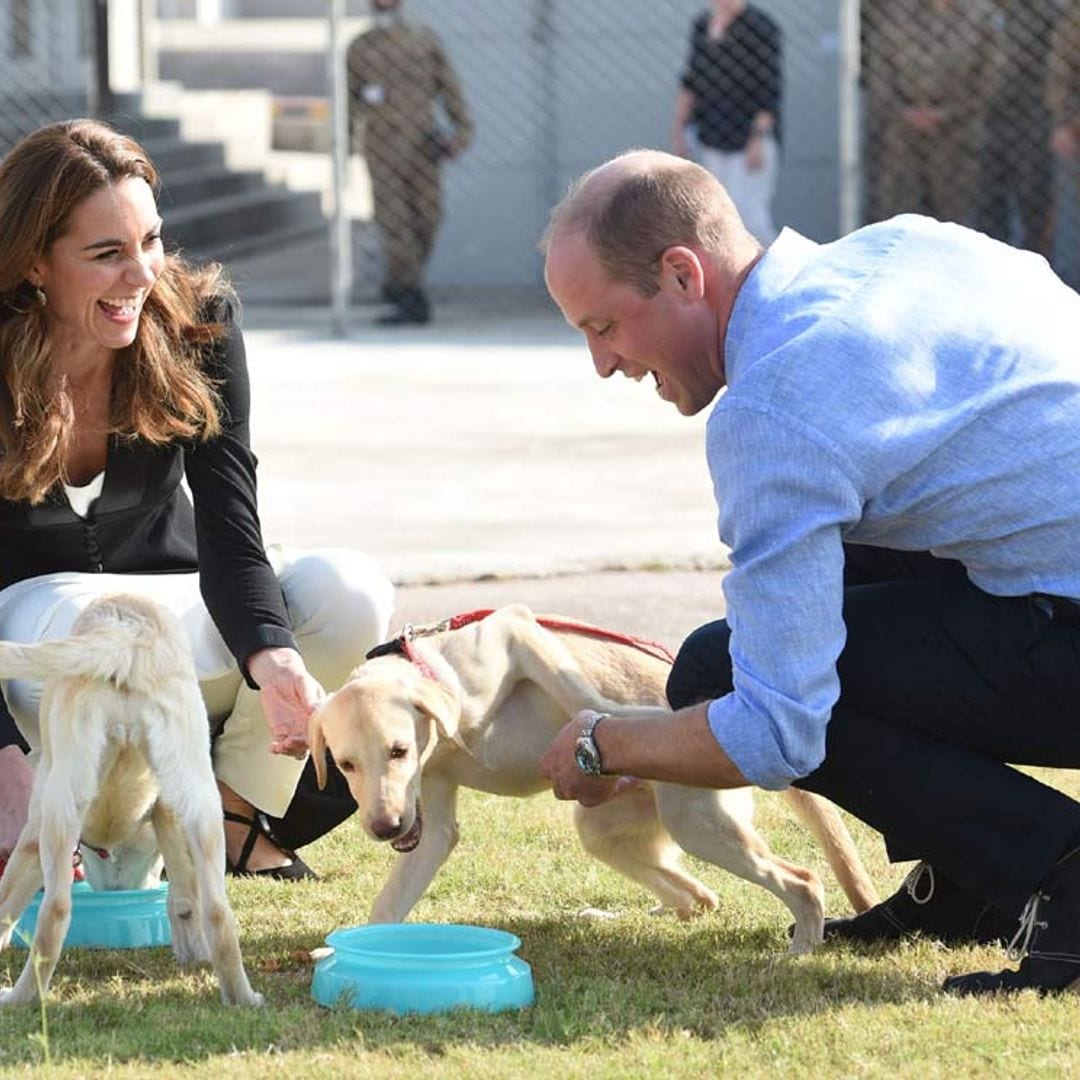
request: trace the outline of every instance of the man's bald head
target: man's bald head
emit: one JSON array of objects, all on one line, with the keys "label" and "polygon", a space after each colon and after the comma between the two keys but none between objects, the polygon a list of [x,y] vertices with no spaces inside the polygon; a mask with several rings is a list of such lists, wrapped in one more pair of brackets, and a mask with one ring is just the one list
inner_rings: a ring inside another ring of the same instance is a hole
[{"label": "man's bald head", "polygon": [[540,246],[546,254],[561,235],[582,232],[611,280],[632,284],[647,296],[656,293],[658,261],[665,250],[676,245],[692,247],[723,263],[750,238],[727,192],[707,170],[686,159],[656,150],[634,150],[618,156],[580,176],[553,212]]}]

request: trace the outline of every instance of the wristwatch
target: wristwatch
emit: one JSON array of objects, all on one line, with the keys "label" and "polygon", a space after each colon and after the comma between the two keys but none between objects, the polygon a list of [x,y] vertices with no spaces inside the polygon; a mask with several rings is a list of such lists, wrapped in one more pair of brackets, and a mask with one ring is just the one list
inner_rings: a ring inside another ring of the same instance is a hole
[{"label": "wristwatch", "polygon": [[602,720],[609,718],[610,714],[604,713],[594,713],[583,729],[576,742],[574,757],[576,765],[584,775],[595,778],[605,776],[600,753],[594,738],[594,733],[597,726]]}]

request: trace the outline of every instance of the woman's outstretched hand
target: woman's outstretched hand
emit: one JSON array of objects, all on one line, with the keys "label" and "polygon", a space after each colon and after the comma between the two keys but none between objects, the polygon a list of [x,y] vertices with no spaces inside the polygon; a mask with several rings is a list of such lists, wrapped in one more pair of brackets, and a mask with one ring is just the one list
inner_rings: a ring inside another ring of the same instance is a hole
[{"label": "woman's outstretched hand", "polygon": [[323,687],[309,673],[300,654],[291,648],[272,647],[255,652],[248,660],[248,670],[260,689],[260,696],[263,713],[271,734],[271,752],[303,759],[308,749],[308,724],[310,716],[326,697]]}]

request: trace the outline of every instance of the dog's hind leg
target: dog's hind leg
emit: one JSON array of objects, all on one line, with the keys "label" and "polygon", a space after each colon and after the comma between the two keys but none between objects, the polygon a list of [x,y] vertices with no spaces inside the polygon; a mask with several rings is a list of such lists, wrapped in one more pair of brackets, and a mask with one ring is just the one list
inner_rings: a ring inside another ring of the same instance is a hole
[{"label": "dog's hind leg", "polygon": [[40,856],[44,882],[44,895],[39,908],[36,929],[23,970],[13,988],[0,994],[0,1005],[17,1005],[31,1003],[46,994],[70,925],[71,911],[71,854],[77,844],[81,820],[70,792],[52,785],[45,790],[41,805]]},{"label": "dog's hind leg", "polygon": [[192,852],[202,913],[204,932],[214,970],[218,980],[222,1001],[226,1004],[261,1006],[265,1000],[251,986],[243,965],[235,919],[226,894],[224,874],[225,858],[223,829],[219,812],[184,823],[184,831]]},{"label": "dog's hind leg", "polygon": [[817,874],[773,854],[752,825],[752,790],[748,788],[720,791],[657,783],[655,790],[660,817],[676,842],[688,853],[719,866],[770,891],[788,907],[795,919],[795,927],[789,951],[794,954],[809,952],[823,940],[824,906],[824,887]]},{"label": "dog's hind leg", "polygon": [[162,719],[162,725],[148,726],[152,730],[168,730],[168,723],[175,727],[177,740],[152,740],[146,747],[147,757],[159,783],[159,801],[176,815],[193,864],[204,933],[223,1003],[261,1006],[265,999],[252,989],[243,965],[235,920],[225,889],[225,850],[220,797],[213,774],[205,728],[205,713],[197,685],[184,685],[173,708],[190,722],[190,729],[174,712]]},{"label": "dog's hind leg", "polygon": [[159,800],[152,813],[153,829],[164,861],[169,884],[167,905],[171,931],[173,954],[181,965],[205,962],[211,959],[204,933],[197,876],[186,838],[175,814]]},{"label": "dog's hind leg", "polygon": [[629,789],[611,801],[592,808],[575,807],[575,822],[582,844],[586,851],[650,891],[660,902],[662,908],[671,910],[684,919],[717,906],[718,902],[714,893],[685,870],[681,863],[680,853],[658,816],[652,787],[642,784]]},{"label": "dog's hind leg", "polygon": [[0,881],[0,952],[8,946],[17,921],[43,882],[39,850],[39,821],[36,809],[32,801],[29,817]]}]

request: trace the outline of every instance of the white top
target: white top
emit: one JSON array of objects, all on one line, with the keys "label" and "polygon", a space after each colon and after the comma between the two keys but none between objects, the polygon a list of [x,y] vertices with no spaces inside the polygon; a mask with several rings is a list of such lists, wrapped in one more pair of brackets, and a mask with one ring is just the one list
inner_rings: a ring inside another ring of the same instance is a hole
[{"label": "white top", "polygon": [[65,484],[64,489],[72,509],[79,516],[85,518],[94,502],[100,495],[103,489],[105,474],[103,470],[87,484],[80,487]]}]

